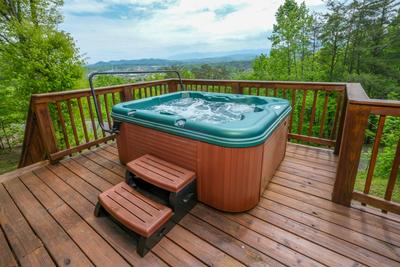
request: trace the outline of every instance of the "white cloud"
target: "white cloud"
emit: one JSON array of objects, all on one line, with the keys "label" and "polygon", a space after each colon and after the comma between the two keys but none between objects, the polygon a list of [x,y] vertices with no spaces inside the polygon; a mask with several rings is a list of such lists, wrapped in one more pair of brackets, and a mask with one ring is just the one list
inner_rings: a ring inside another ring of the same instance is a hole
[{"label": "white cloud", "polygon": [[[188,52],[223,51],[263,48],[267,46],[267,32],[272,31],[272,26],[275,21],[275,12],[284,0],[254,0],[250,1],[238,0],[234,1],[228,0],[182,0],[170,5],[157,8],[159,4],[165,4],[166,1],[154,0],[141,1],[137,0],[116,0],[104,1],[84,0],[80,1],[66,1],[63,11],[65,18],[62,28],[71,33],[77,42],[82,52],[87,54],[91,63],[99,60],[126,59],[145,57],[167,57],[171,55]],[[227,14],[221,18],[217,18],[215,11],[228,5],[233,6]],[[106,14],[116,5],[126,6],[127,10],[121,10],[122,14]],[[322,0],[307,0],[306,4],[310,7],[323,5]],[[143,17],[138,15],[148,11]]]}]

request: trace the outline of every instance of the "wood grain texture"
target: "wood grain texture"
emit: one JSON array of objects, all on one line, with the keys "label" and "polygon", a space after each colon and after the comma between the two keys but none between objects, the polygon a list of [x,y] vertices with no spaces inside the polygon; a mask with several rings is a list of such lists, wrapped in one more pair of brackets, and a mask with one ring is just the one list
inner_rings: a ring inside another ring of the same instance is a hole
[{"label": "wood grain texture", "polygon": [[[41,239],[45,246],[49,248],[49,252],[56,264],[62,266],[66,264],[66,262],[74,265],[77,264],[81,264],[87,266],[93,266],[93,265],[88,258],[62,228],[38,201],[26,187],[22,183],[19,179],[14,179],[5,183],[5,187],[23,214],[25,218],[29,221],[31,226],[35,232]],[[64,245],[59,246],[60,242]]]},{"label": "wood grain texture", "polygon": [[0,226],[0,266],[7,267],[11,267],[18,266],[17,262],[10,247],[2,230]]},{"label": "wood grain texture", "polygon": [[266,189],[271,179],[285,156],[287,139],[288,133],[288,128],[289,118],[286,118],[270,137],[265,141],[263,148],[263,152],[262,169],[260,189],[260,195]]},{"label": "wood grain texture", "polygon": [[29,266],[55,266],[49,254],[44,248],[43,244],[37,236],[23,216],[14,202],[2,184],[0,184],[0,201],[1,205],[0,212],[0,218],[1,226],[10,245],[17,259],[22,265]]},{"label": "wood grain texture", "polygon": [[129,162],[126,167],[131,172],[140,177],[144,180],[150,183],[166,190],[170,192],[178,192],[183,189],[186,185],[195,179],[195,174],[193,171],[187,170],[179,166],[166,161],[160,159],[154,156],[146,154],[146,155]]},{"label": "wood grain texture", "polygon": [[363,138],[367,124],[370,111],[368,107],[353,105],[348,105],[347,107],[340,152],[338,166],[334,188],[332,195],[332,201],[344,205],[349,206],[351,202],[355,180],[357,173],[363,142]]},{"label": "wood grain texture", "polygon": [[115,219],[129,229],[145,237],[149,237],[170,219],[173,215],[172,210],[168,207],[160,204],[144,196],[124,182],[122,182],[103,192],[99,196],[99,202],[103,208],[107,210]]},{"label": "wood grain texture", "polygon": [[[9,192],[0,184],[0,221],[4,236],[18,263],[22,266],[55,266],[53,259],[69,257],[68,242],[50,242],[44,231],[36,231],[41,223],[50,224],[33,214],[40,214],[50,221],[55,220],[60,227],[51,227],[51,235],[57,236],[57,232],[66,232],[82,252],[96,265],[122,264],[121,257],[132,266],[240,266],[244,265],[263,266],[267,265],[280,266],[284,265],[295,266],[398,266],[400,262],[400,216],[393,213],[384,214],[378,209],[362,206],[348,207],[334,203],[329,199],[333,179],[322,175],[326,171],[335,172],[331,168],[337,164],[337,156],[330,150],[288,143],[286,148],[287,154],[278,171],[264,192],[258,205],[252,210],[242,213],[231,213],[221,212],[200,203],[177,225],[143,259],[135,253],[136,245],[132,237],[107,217],[95,218],[93,212],[99,191],[87,182],[95,182],[93,173],[90,181],[87,175],[93,171],[98,175],[96,185],[103,184],[104,188],[112,186],[107,179],[107,174],[113,173],[116,165],[116,150],[114,144],[101,146],[89,154],[104,155],[100,163],[94,156],[89,159],[97,164],[96,168],[88,163],[86,154],[75,157],[71,160],[80,163],[64,167],[67,160],[62,160],[60,164],[47,166],[34,170],[35,179],[29,176],[20,177],[25,189],[16,191],[16,184]],[[24,207],[22,199],[28,200],[29,193],[33,195]],[[117,173],[123,173],[124,167],[120,164]],[[328,198],[321,193],[328,192]],[[77,262],[71,261],[69,267]]]},{"label": "wood grain texture", "polygon": [[353,199],[372,206],[378,208],[383,209],[381,210],[392,212],[398,214],[400,214],[400,204],[386,200],[370,195],[361,192],[355,191],[351,194]]},{"label": "wood grain texture", "polygon": [[123,164],[142,156],[146,154],[154,155],[164,160],[180,166],[186,169],[195,171],[197,168],[197,142],[192,140],[168,134],[158,131],[142,127],[132,124],[122,123],[120,130],[120,134],[117,137],[118,150],[120,159]]},{"label": "wood grain texture", "polygon": [[197,171],[198,197],[199,201],[221,210],[235,212],[247,210],[255,206],[259,200],[260,184],[262,164],[263,145],[246,148],[226,148],[204,143],[200,143],[198,151],[198,167]]}]

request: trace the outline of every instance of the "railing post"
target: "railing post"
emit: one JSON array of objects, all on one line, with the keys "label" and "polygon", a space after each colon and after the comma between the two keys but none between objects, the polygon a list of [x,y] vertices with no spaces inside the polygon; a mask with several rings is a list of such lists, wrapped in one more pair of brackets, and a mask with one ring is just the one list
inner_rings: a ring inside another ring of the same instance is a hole
[{"label": "railing post", "polygon": [[122,101],[120,102],[124,102],[129,101],[133,99],[134,99],[134,97],[132,91],[132,87],[130,86],[125,86],[121,92],[121,97]]},{"label": "railing post", "polygon": [[235,82],[233,83],[232,84],[232,93],[237,94],[241,94],[243,93],[242,91],[242,87],[241,89],[240,84],[239,82]]},{"label": "railing post", "polygon": [[55,133],[49,110],[48,103],[33,103],[33,108],[42,142],[44,146],[48,158],[50,158],[50,155],[57,152],[58,150],[56,142]]},{"label": "railing post", "polygon": [[346,114],[346,111],[348,100],[346,92],[344,91],[342,107],[341,108],[339,124],[337,132],[336,142],[334,150],[334,154],[338,155],[340,151],[343,132],[343,128]]},{"label": "railing post", "polygon": [[341,146],[339,154],[339,160],[337,170],[336,178],[332,195],[332,201],[346,206],[350,206],[360,159],[366,129],[370,112],[370,107],[363,105],[357,105],[348,103],[346,110],[341,141]]},{"label": "railing post", "polygon": [[177,82],[178,81],[172,80],[168,82],[168,92],[171,93],[176,92],[178,91]]}]

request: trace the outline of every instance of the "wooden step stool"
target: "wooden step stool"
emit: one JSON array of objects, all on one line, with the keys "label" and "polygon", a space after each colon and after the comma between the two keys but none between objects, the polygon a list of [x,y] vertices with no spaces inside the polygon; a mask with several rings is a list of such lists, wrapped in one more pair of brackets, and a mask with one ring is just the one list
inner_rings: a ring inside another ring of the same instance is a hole
[{"label": "wooden step stool", "polygon": [[156,202],[140,194],[130,186],[124,182],[122,182],[104,192],[99,195],[95,210],[95,216],[98,217],[107,214],[111,215],[116,221],[120,223],[128,229],[138,234],[137,253],[143,257],[174,225],[173,221],[171,219],[173,215],[172,209]]},{"label": "wooden step stool", "polygon": [[[127,164],[127,181],[118,184],[99,195],[95,210],[95,216],[98,217],[104,214],[108,214],[128,229],[134,232],[138,235],[138,240],[137,251],[142,257],[193,207],[196,203],[196,188],[195,173],[150,155],[145,155]],[[158,190],[155,195],[145,191],[150,186]],[[160,193],[161,197],[157,195]]]},{"label": "wooden step stool", "polygon": [[163,203],[171,207],[174,213],[173,220],[177,222],[185,215],[189,212],[191,208],[195,205],[197,201],[196,186],[195,173],[191,171],[148,154],[130,162],[127,164],[126,181],[129,185],[139,189],[146,187],[146,184],[150,184],[156,187],[164,190],[165,194],[158,192],[159,195],[165,195],[164,198]]}]

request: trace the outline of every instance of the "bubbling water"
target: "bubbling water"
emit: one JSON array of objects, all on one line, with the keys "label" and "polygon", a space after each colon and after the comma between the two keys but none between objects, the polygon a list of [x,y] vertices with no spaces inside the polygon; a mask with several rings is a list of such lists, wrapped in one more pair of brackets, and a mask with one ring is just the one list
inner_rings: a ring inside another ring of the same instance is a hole
[{"label": "bubbling water", "polygon": [[223,102],[209,101],[199,98],[193,98],[187,97],[166,102],[162,104],[153,106],[148,109],[163,114],[179,115],[188,120],[199,121],[214,124],[221,124],[229,122],[241,120],[243,113],[254,112],[255,106],[254,104],[252,105],[228,102]]}]

